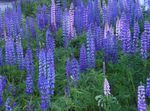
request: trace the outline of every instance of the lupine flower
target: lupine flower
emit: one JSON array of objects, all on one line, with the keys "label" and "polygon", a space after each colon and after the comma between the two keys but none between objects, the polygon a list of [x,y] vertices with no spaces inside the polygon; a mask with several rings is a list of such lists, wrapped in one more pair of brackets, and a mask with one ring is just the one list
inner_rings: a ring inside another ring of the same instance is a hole
[{"label": "lupine flower", "polygon": [[0,106],[2,104],[3,100],[3,78],[4,77],[0,76]]},{"label": "lupine flower", "polygon": [[63,27],[62,25],[63,32],[64,46],[65,47],[67,47],[69,42],[68,28],[68,14],[67,7],[64,11],[63,16]]},{"label": "lupine flower", "polygon": [[57,27],[60,27],[62,24],[62,20],[61,22],[62,17],[62,13],[60,0],[56,0],[56,21]]},{"label": "lupine flower", "polygon": [[52,31],[56,31],[57,27],[56,22],[56,7],[55,0],[51,0],[51,13],[50,11],[51,17],[51,22],[50,20],[51,24]]},{"label": "lupine flower", "polygon": [[80,60],[79,58],[80,62],[80,70],[85,70],[87,66],[86,63],[86,48],[84,44],[83,44],[80,49]]},{"label": "lupine flower", "polygon": [[148,77],[146,81],[146,96],[150,97],[150,77]]},{"label": "lupine flower", "polygon": [[88,65],[87,63],[88,67],[89,68],[94,68],[95,66],[95,46],[94,37],[93,37],[91,29],[89,29],[87,33],[87,42],[86,40],[87,44],[86,43],[87,47],[87,59]]},{"label": "lupine flower", "polygon": [[47,78],[49,86],[50,91],[50,95],[53,95],[54,94],[55,82],[55,72],[54,59],[54,52],[53,51],[49,49],[50,50],[47,50],[46,58],[47,72]]},{"label": "lupine flower", "polygon": [[13,111],[13,110],[16,106],[16,102],[15,101],[11,102],[13,101],[9,98],[8,97],[5,103],[5,111]]},{"label": "lupine flower", "polygon": [[34,18],[30,17],[27,17],[26,20],[26,26],[28,30],[27,34],[28,33],[31,33],[31,37],[32,35],[33,39],[36,35],[36,29],[34,21]]},{"label": "lupine flower", "polygon": [[134,11],[135,16],[134,14],[135,18],[137,18],[139,20],[143,18],[142,7],[141,9],[140,1],[138,0],[136,0],[135,7],[135,11],[134,9],[135,13]]},{"label": "lupine flower", "polygon": [[85,31],[87,30],[88,26],[88,9],[86,5],[83,10],[83,27]]},{"label": "lupine flower", "polygon": [[64,88],[65,95],[66,97],[70,97],[70,88],[67,84]]},{"label": "lupine flower", "polygon": [[46,7],[44,4],[41,8],[41,6],[38,6],[38,11],[36,17],[37,17],[36,20],[37,18],[37,23],[40,29],[44,29],[46,26],[48,22],[48,15],[46,13]]},{"label": "lupine flower", "polygon": [[48,108],[49,104],[50,97],[49,96],[50,92],[49,91],[49,84],[46,73],[46,54],[44,50],[45,49],[42,49],[39,54],[39,72],[38,85],[41,97],[41,109],[44,110]]},{"label": "lupine flower", "polygon": [[3,35],[4,27],[3,17],[2,16],[2,12],[0,8],[0,39]]},{"label": "lupine flower", "polygon": [[66,75],[67,81],[71,75],[71,62],[69,58],[68,59],[66,65]]},{"label": "lupine flower", "polygon": [[2,48],[0,48],[0,66],[4,65],[3,64],[3,59]]},{"label": "lupine flower", "polygon": [[33,91],[33,86],[34,72],[34,67],[33,60],[32,51],[30,47],[31,46],[29,46],[26,52],[25,60],[26,62],[25,67],[26,65],[26,73],[27,71],[26,78],[26,92],[27,94],[31,94]]},{"label": "lupine flower", "polygon": [[141,38],[141,55],[143,59],[146,59],[148,56],[148,43],[147,36],[145,36],[145,32],[143,32]]},{"label": "lupine flower", "polygon": [[95,42],[95,46],[96,50],[101,50],[102,48],[102,46],[103,42],[102,44],[103,40],[103,32],[101,28],[102,27],[96,27],[95,31],[96,29]]},{"label": "lupine flower", "polygon": [[108,81],[105,77],[104,84],[104,95],[107,96],[111,94],[110,91],[110,86]]},{"label": "lupine flower", "polygon": [[19,69],[24,69],[24,64],[25,66],[24,62],[26,62],[24,60],[23,49],[21,41],[21,37],[20,39],[19,34],[16,38],[16,48],[17,58],[17,62]]},{"label": "lupine flower", "polygon": [[132,42],[133,40],[132,46],[132,50],[133,52],[137,52],[138,48],[138,43],[140,30],[139,27],[138,22],[134,22],[134,33],[133,38]]},{"label": "lupine flower", "polygon": [[46,48],[47,50],[51,49],[53,52],[55,48],[55,41],[51,34],[50,30],[48,29],[46,33]]},{"label": "lupine flower", "polygon": [[16,95],[17,88],[16,87],[14,84],[9,84],[8,86],[8,90],[11,95],[14,96]]},{"label": "lupine flower", "polygon": [[72,2],[70,7],[69,14],[69,20],[68,18],[69,22],[69,27],[70,31],[69,29],[69,36],[71,40],[73,38],[75,34],[74,29],[74,12],[75,14],[74,8],[74,4]]},{"label": "lupine flower", "polygon": [[137,105],[138,107],[138,111],[148,111],[146,109],[147,105],[146,105],[145,92],[145,87],[143,85],[139,85],[141,86],[138,86],[138,101]]},{"label": "lupine flower", "polygon": [[120,34],[121,28],[120,30],[121,26],[120,28],[121,23],[120,25],[120,20],[121,19],[117,18],[116,25],[116,38],[117,36],[120,41]]},{"label": "lupine flower", "polygon": [[34,107],[32,103],[29,101],[28,103],[25,111],[34,111]]},{"label": "lupine flower", "polygon": [[12,65],[16,63],[16,59],[14,46],[14,42],[12,37],[7,37],[5,43],[5,60],[6,64]]},{"label": "lupine flower", "polygon": [[98,26],[100,25],[100,12],[98,0],[95,0],[94,3],[94,7],[95,17],[95,21]]},{"label": "lupine flower", "polygon": [[150,22],[149,21],[145,21],[144,24],[144,32],[148,42],[147,46],[148,44],[148,50],[150,50]]},{"label": "lupine flower", "polygon": [[79,65],[77,60],[73,57],[71,64],[71,78],[73,81],[74,86],[77,87],[77,82],[79,79],[79,75],[80,77],[79,72]]}]

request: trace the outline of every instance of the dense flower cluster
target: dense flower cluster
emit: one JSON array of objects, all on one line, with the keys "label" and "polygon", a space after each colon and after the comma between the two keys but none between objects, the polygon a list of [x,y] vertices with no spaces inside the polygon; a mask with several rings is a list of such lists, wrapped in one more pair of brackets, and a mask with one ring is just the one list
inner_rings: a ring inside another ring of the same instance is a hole
[{"label": "dense flower cluster", "polygon": [[145,87],[142,85],[141,84],[138,88],[138,111],[147,111],[146,108],[147,106],[145,96]]}]

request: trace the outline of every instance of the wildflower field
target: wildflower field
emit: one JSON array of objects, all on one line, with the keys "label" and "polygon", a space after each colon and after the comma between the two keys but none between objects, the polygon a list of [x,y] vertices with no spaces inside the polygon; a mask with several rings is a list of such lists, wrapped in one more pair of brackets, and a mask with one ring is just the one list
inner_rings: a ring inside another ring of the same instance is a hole
[{"label": "wildflower field", "polygon": [[7,2],[13,1],[12,6],[0,11],[0,111],[150,111],[150,0],[145,0],[144,6],[140,4],[140,0],[17,0],[7,0]]}]

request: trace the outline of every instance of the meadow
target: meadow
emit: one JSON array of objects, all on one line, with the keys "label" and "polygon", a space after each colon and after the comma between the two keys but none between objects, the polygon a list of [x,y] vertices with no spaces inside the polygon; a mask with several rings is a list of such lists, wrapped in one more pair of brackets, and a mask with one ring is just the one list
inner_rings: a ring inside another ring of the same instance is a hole
[{"label": "meadow", "polygon": [[149,8],[148,10],[144,10],[144,6],[140,5],[139,0],[59,0],[19,0],[13,3],[13,8],[6,8],[4,11],[0,10],[0,111],[150,111],[150,1],[145,2]]}]

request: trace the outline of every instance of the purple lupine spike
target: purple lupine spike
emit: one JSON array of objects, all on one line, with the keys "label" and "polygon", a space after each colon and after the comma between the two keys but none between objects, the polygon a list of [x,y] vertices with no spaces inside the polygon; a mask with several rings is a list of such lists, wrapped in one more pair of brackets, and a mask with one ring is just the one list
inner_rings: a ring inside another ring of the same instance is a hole
[{"label": "purple lupine spike", "polygon": [[137,105],[138,107],[138,111],[147,111],[146,107],[147,107],[145,96],[145,87],[143,85],[139,85],[141,86],[138,86],[138,101]]},{"label": "purple lupine spike", "polygon": [[118,16],[116,23],[116,36],[118,39],[119,41],[120,39],[120,34],[121,28],[120,30],[121,27],[119,26],[121,26],[119,17]]},{"label": "purple lupine spike", "polygon": [[64,46],[65,47],[67,47],[69,42],[68,28],[68,14],[67,7],[64,11],[63,16],[63,22],[62,26],[63,32]]},{"label": "purple lupine spike", "polygon": [[148,50],[150,50],[150,22],[149,21],[145,21],[144,24],[144,32],[148,42]]},{"label": "purple lupine spike", "polygon": [[95,0],[94,3],[94,7],[95,17],[95,21],[98,26],[100,26],[100,12],[98,0]]},{"label": "purple lupine spike", "polygon": [[75,35],[74,30],[74,12],[75,14],[74,8],[74,4],[72,2],[70,7],[69,14],[69,20],[68,18],[69,22],[69,36],[71,40],[74,36]]},{"label": "purple lupine spike", "polygon": [[146,81],[146,97],[147,95],[150,99],[150,77],[148,77]]},{"label": "purple lupine spike", "polygon": [[87,38],[86,42],[87,48],[87,62],[88,68],[94,68],[95,66],[95,46],[94,37],[93,37],[91,29],[89,29],[87,33]]},{"label": "purple lupine spike", "polygon": [[29,32],[27,32],[32,34],[30,35],[34,38],[36,35],[36,29],[34,21],[34,18],[30,17],[26,17],[26,26]]},{"label": "purple lupine spike", "polygon": [[132,50],[133,52],[137,52],[138,48],[138,43],[140,30],[139,27],[138,22],[134,22],[134,33],[133,38],[132,42],[133,40],[132,46]]},{"label": "purple lupine spike", "polygon": [[39,88],[40,86],[40,80],[42,77],[43,76],[47,77],[46,76],[46,54],[44,49],[41,49],[39,53],[39,69],[38,82]]},{"label": "purple lupine spike", "polygon": [[17,89],[15,85],[14,84],[10,84],[8,85],[8,89],[9,93],[13,96],[16,96],[16,93]]},{"label": "purple lupine spike", "polygon": [[14,110],[14,109],[16,106],[16,102],[9,98],[7,98],[5,104],[5,111],[10,111]]},{"label": "purple lupine spike", "polygon": [[134,13],[135,18],[137,18],[139,20],[143,18],[142,7],[141,9],[140,1],[138,0],[136,0],[135,7],[136,8],[132,10],[136,11]]},{"label": "purple lupine spike", "polygon": [[55,41],[51,34],[50,30],[48,29],[46,33],[46,46],[47,50],[50,49],[53,51],[54,51],[55,47]]},{"label": "purple lupine spike", "polygon": [[1,8],[0,10],[0,39],[2,37],[4,32],[3,33],[4,29],[4,24],[2,14]]},{"label": "purple lupine spike", "polygon": [[66,75],[67,83],[65,87],[64,88],[65,96],[68,97],[70,96],[70,88],[68,84],[69,80],[69,78],[71,75],[71,67],[72,69],[71,64],[70,58],[67,59],[66,68]]},{"label": "purple lupine spike", "polygon": [[87,30],[88,26],[88,9],[86,5],[83,10],[83,27],[85,31]]},{"label": "purple lupine spike", "polygon": [[131,38],[131,34],[129,26],[126,27],[126,32],[122,40],[122,49],[124,53],[130,53],[131,51],[131,44],[132,46],[131,41],[132,43]]},{"label": "purple lupine spike", "polygon": [[80,77],[79,72],[79,64],[77,60],[73,57],[71,64],[71,78],[73,81],[74,86],[77,87],[77,82],[79,79],[79,75]]},{"label": "purple lupine spike", "polygon": [[12,37],[7,37],[5,43],[5,60],[6,64],[8,64],[12,65],[16,63],[15,51],[14,46],[14,42]]},{"label": "purple lupine spike", "polygon": [[40,88],[39,88],[41,96],[41,100],[40,105],[42,110],[44,110],[48,108],[49,106],[50,97],[49,96],[49,88],[48,79],[47,81],[46,77],[42,76],[40,80]]},{"label": "purple lupine spike", "polygon": [[25,61],[26,64],[25,65],[27,74],[26,75],[26,93],[29,94],[33,93],[33,86],[34,72],[34,66],[33,61],[32,50],[30,46],[29,46],[26,52]]},{"label": "purple lupine spike", "polygon": [[69,57],[66,64],[66,75],[67,81],[71,75],[71,62]]},{"label": "purple lupine spike", "polygon": [[19,69],[24,69],[24,61],[25,63],[24,58],[23,49],[21,41],[21,38],[18,36],[20,36],[19,34],[16,38],[16,48],[17,58],[17,62]]},{"label": "purple lupine spike", "polygon": [[55,0],[51,0],[51,10],[50,15],[51,13],[51,19],[50,24],[51,22],[51,27],[52,31],[56,31],[57,27],[56,22],[56,7]]},{"label": "purple lupine spike", "polygon": [[27,106],[25,111],[34,111],[34,106],[32,102],[28,101]]},{"label": "purple lupine spike", "polygon": [[62,25],[62,21],[61,20],[62,16],[62,12],[60,0],[56,0],[56,23],[58,28]]},{"label": "purple lupine spike", "polygon": [[2,105],[3,99],[3,78],[4,77],[0,76],[0,105]]},{"label": "purple lupine spike", "polygon": [[83,6],[79,6],[76,8],[75,9],[74,22],[76,23],[74,23],[77,34],[81,34],[83,30]]},{"label": "purple lupine spike", "polygon": [[103,36],[101,27],[96,27],[96,33],[95,40],[95,44],[96,50],[98,50],[102,49],[102,46]]},{"label": "purple lupine spike", "polygon": [[121,27],[120,32],[120,37],[122,44],[122,49],[124,53],[130,53],[131,51],[131,44],[132,46],[131,41],[132,43],[131,39],[131,35],[129,22],[125,13],[123,12],[121,16],[120,23],[120,29]]},{"label": "purple lupine spike", "polygon": [[41,109],[43,110],[47,109],[49,104],[49,98],[50,100],[49,96],[49,92],[50,94],[49,89],[49,85],[46,72],[46,54],[44,49],[41,49],[39,55],[39,70],[38,81],[38,85],[41,97]]},{"label": "purple lupine spike", "polygon": [[111,94],[110,91],[110,86],[108,81],[106,77],[104,80],[104,95],[107,96]]},{"label": "purple lupine spike", "polygon": [[93,2],[94,1],[88,0],[88,23],[90,24],[94,24],[94,9]]},{"label": "purple lupine spike", "polygon": [[46,13],[47,8],[44,4],[41,8],[41,6],[38,6],[38,11],[36,15],[37,19],[36,17],[37,23],[40,29],[44,29],[48,23],[48,15]]},{"label": "purple lupine spike", "polygon": [[145,36],[145,32],[143,32],[141,36],[141,55],[143,59],[147,59],[148,55],[148,43],[147,36]]},{"label": "purple lupine spike", "polygon": [[50,91],[50,95],[54,95],[55,81],[55,72],[54,59],[54,52],[53,51],[49,49],[47,52],[46,56],[46,60],[47,64],[46,62],[47,66],[47,78],[49,86]]},{"label": "purple lupine spike", "polygon": [[3,64],[3,57],[2,48],[0,48],[0,66],[4,65]]},{"label": "purple lupine spike", "polygon": [[81,48],[80,49],[80,60],[79,58],[80,64],[80,70],[85,70],[87,66],[86,65],[86,49],[85,44],[82,44]]}]

